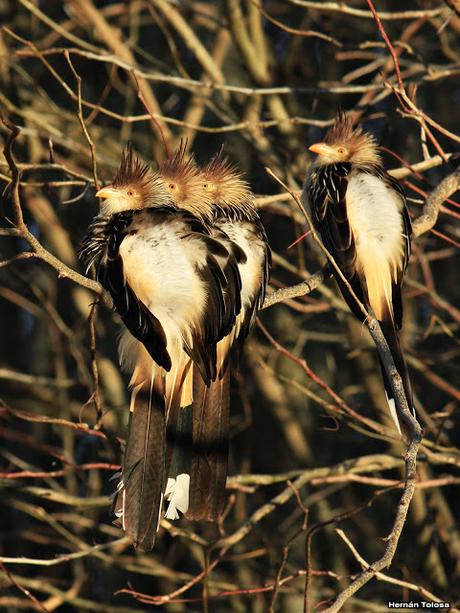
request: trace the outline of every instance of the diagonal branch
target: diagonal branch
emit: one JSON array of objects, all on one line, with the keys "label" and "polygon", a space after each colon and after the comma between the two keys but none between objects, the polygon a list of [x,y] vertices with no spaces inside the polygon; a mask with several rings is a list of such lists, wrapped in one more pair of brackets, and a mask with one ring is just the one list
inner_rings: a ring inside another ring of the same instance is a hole
[{"label": "diagonal branch", "polygon": [[265,309],[282,301],[298,297],[307,295],[323,283],[331,274],[329,266],[327,265],[320,270],[312,275],[307,279],[293,286],[282,288],[277,290],[266,296],[262,309]]},{"label": "diagonal branch", "polygon": [[456,191],[460,189],[460,167],[458,169],[443,179],[429,195],[426,200],[422,213],[412,224],[413,236],[418,237],[433,228],[437,220],[441,206],[446,199],[453,195]]},{"label": "diagonal branch", "polygon": [[32,249],[36,256],[54,268],[58,273],[59,277],[67,278],[75,283],[92,291],[103,298],[105,302],[110,303],[105,293],[100,284],[78,273],[66,265],[60,260],[44,248],[43,246],[30,231],[27,225],[24,221],[19,193],[20,175],[20,171],[15,161],[13,154],[13,146],[16,139],[20,132],[20,128],[4,117],[0,117],[2,122],[9,132],[3,151],[12,175],[12,180],[9,187],[14,213],[14,226],[12,235],[19,236],[25,240]]}]

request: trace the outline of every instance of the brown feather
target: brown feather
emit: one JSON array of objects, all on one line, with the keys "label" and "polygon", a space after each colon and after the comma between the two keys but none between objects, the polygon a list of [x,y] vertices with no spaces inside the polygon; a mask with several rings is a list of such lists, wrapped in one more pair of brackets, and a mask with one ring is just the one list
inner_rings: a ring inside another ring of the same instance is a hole
[{"label": "brown feather", "polygon": [[153,367],[150,377],[137,383],[133,389],[127,441],[122,470],[122,477],[114,505],[115,513],[120,519],[123,528],[137,550],[149,551],[153,547],[158,527],[163,497],[165,474],[165,447],[166,441],[164,395],[164,380],[160,370]]},{"label": "brown feather", "polygon": [[164,184],[165,189],[169,191],[176,205],[196,215],[202,220],[210,216],[212,203],[210,197],[203,188],[200,173],[195,161],[193,154],[187,158],[186,155],[186,141],[180,143],[180,145],[173,153],[170,158],[160,163],[158,170]]},{"label": "brown feather", "polygon": [[222,377],[212,382],[209,386],[205,385],[199,374],[194,379],[193,439],[192,461],[190,472],[190,502],[189,509],[186,515],[187,519],[216,521],[222,512],[225,500],[225,490],[227,474],[229,429],[229,389],[230,373],[227,368]]},{"label": "brown feather", "polygon": [[358,165],[371,165],[380,163],[380,157],[375,139],[371,134],[364,131],[360,125],[354,125],[352,115],[339,112],[334,123],[325,136],[324,142],[331,147],[338,147],[342,146],[346,147],[346,158],[340,161],[348,161]]},{"label": "brown feather", "polygon": [[[158,173],[154,173],[149,164],[141,160],[133,151],[132,143],[130,141],[123,151],[120,165],[112,181],[111,185],[115,188],[121,188],[132,187],[138,190],[141,194],[141,199],[143,206],[148,206],[154,200],[153,204],[167,204],[169,199],[167,198],[168,194],[163,188],[160,177]],[[162,202],[158,202],[160,198]]]},{"label": "brown feather", "polygon": [[229,159],[221,148],[206,165],[202,168],[201,172],[204,190],[210,194],[214,207],[215,213],[220,211],[224,216],[229,214],[239,218],[253,219],[256,215],[255,202],[254,196],[248,184],[242,177],[241,173],[236,166]]},{"label": "brown feather", "polygon": [[193,153],[187,159],[186,154],[187,141],[181,141],[180,145],[172,154],[169,158],[159,164],[159,173],[165,178],[171,181],[178,181],[186,184],[197,175],[197,168]]}]

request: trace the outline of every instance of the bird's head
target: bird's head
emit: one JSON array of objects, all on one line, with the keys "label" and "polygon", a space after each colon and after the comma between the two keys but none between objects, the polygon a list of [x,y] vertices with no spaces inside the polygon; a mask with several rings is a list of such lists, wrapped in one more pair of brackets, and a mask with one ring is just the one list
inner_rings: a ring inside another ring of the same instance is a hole
[{"label": "bird's head", "polygon": [[340,113],[337,117],[334,123],[327,133],[324,141],[313,144],[308,149],[319,156],[316,163],[321,166],[343,162],[348,162],[358,165],[372,165],[380,162],[380,158],[378,152],[376,143],[372,135],[363,131],[360,126],[354,126],[350,116]]},{"label": "bird's head", "polygon": [[110,215],[124,211],[140,209],[152,206],[162,206],[171,204],[170,194],[165,190],[158,174],[153,172],[149,165],[141,160],[133,154],[132,145],[128,144],[123,152],[121,162],[117,172],[110,184],[100,189],[95,195],[103,201],[101,208],[103,214]]},{"label": "bird's head", "polygon": [[254,209],[254,197],[247,182],[242,178],[241,173],[230,161],[221,148],[213,157],[201,170],[201,179],[203,191],[209,195],[214,205],[224,209],[232,209],[238,213],[252,213]]},{"label": "bird's head", "polygon": [[207,209],[210,205],[210,200],[203,191],[200,178],[200,174],[193,155],[187,158],[186,155],[186,142],[182,142],[169,158],[159,164],[159,172],[164,187],[169,193],[176,206],[189,211],[201,217],[206,216]]}]

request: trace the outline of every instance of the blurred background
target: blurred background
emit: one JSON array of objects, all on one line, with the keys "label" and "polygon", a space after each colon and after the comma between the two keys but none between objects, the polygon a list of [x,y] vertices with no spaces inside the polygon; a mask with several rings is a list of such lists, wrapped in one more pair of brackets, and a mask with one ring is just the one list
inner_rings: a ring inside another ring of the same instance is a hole
[{"label": "blurred background", "polygon": [[[232,386],[232,436],[227,510],[219,525],[163,522],[153,553],[136,553],[114,525],[108,496],[114,491],[124,440],[128,409],[127,385],[116,362],[120,321],[91,289],[58,274],[57,269],[33,254],[29,243],[13,231],[14,213],[9,196],[11,173],[4,157],[0,156],[3,203],[0,233],[0,610],[135,612],[162,608],[167,611],[318,611],[350,583],[352,576],[381,555],[400,498],[404,448],[388,417],[374,349],[364,328],[350,315],[332,279],[299,298],[279,302],[262,311]],[[97,207],[94,188],[112,177],[129,138],[141,156],[154,162],[185,138],[201,164],[222,145],[243,170],[255,193],[274,254],[270,292],[299,283],[324,266],[295,202],[264,169],[268,167],[294,191],[300,189],[310,160],[307,147],[323,135],[339,108],[353,112],[380,141],[384,162],[405,185],[412,219],[419,215],[428,193],[458,166],[460,83],[460,19],[455,0],[376,0],[375,4],[399,62],[402,78],[416,110],[403,109],[392,89],[397,83],[392,59],[365,0],[341,3],[297,0],[168,1],[4,0],[0,5],[0,105],[2,114],[21,128],[13,149],[21,174],[20,197],[25,221],[34,238],[63,264],[82,273],[75,254]],[[345,605],[343,611],[388,611],[388,601],[446,601],[460,605],[459,297],[458,266],[460,199],[454,195],[443,204],[437,226],[414,241],[405,287],[404,341],[424,438],[418,462],[418,484],[393,565],[385,576],[368,584]],[[3,145],[10,132],[0,123]]]}]

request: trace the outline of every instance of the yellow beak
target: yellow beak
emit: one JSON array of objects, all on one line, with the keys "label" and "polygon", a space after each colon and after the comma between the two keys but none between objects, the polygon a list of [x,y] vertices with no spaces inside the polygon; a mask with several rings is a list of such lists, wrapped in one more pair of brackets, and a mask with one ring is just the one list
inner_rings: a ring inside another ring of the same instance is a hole
[{"label": "yellow beak", "polygon": [[319,155],[327,155],[331,153],[331,147],[325,143],[324,142],[320,142],[314,144],[309,147],[309,151]]},{"label": "yellow beak", "polygon": [[101,199],[105,199],[110,198],[116,196],[117,196],[121,193],[118,190],[109,185],[102,188],[96,193],[96,197]]}]

